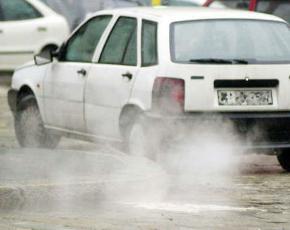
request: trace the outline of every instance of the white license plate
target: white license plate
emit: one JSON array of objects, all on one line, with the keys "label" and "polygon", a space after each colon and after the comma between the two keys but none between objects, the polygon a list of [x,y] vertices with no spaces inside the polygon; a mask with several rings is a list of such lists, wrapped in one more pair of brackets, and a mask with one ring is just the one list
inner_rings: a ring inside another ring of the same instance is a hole
[{"label": "white license plate", "polygon": [[273,103],[272,90],[218,90],[218,101],[220,106],[262,106],[273,105]]}]

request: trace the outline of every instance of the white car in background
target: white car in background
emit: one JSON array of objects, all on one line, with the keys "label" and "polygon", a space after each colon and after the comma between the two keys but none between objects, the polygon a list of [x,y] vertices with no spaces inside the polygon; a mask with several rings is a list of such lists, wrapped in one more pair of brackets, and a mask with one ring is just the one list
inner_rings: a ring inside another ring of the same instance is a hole
[{"label": "white car in background", "polygon": [[69,28],[66,20],[41,2],[37,0],[0,0],[0,71],[10,71],[23,64],[28,61],[33,60],[34,55],[44,50],[55,49],[62,44],[69,34]]},{"label": "white car in background", "polygon": [[[240,140],[246,146],[250,143],[250,148],[266,150],[279,150],[278,159],[284,169],[290,171],[290,32],[285,21],[275,16],[243,11],[189,7],[169,7],[149,8],[144,7],[102,11],[97,13],[81,25],[64,44],[57,54],[46,56],[42,54],[35,57],[35,65],[29,65],[14,72],[11,89],[8,94],[9,105],[15,117],[15,130],[19,144],[24,147],[56,147],[62,135],[66,135],[88,140],[107,140],[126,143],[131,154],[147,154],[153,158],[159,146],[165,147],[176,144],[176,136],[183,134],[187,138],[184,125],[190,130],[195,130],[195,123],[207,119],[224,126],[224,118],[232,123]],[[258,135],[257,128],[264,135]]]}]

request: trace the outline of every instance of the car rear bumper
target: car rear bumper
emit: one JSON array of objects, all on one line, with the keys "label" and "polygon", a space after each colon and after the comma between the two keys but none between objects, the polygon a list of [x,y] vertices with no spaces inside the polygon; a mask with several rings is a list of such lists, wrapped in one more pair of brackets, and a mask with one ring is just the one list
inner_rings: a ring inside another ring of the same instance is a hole
[{"label": "car rear bumper", "polygon": [[[159,114],[155,114],[151,112],[146,113],[145,116],[148,121],[162,127],[162,130],[168,130],[164,132],[170,132],[176,135],[180,132],[189,131],[187,130],[194,131],[196,126],[203,126],[211,132],[215,132],[219,135],[219,130],[224,126],[231,127],[231,132],[232,132],[239,137],[239,148],[242,148],[246,150],[250,150],[266,152],[268,150],[274,150],[290,148],[290,111],[285,111],[281,112],[236,112],[232,113],[228,112],[218,113],[211,112],[197,113],[185,113],[181,115],[164,116]],[[212,123],[214,128],[209,127]]]}]

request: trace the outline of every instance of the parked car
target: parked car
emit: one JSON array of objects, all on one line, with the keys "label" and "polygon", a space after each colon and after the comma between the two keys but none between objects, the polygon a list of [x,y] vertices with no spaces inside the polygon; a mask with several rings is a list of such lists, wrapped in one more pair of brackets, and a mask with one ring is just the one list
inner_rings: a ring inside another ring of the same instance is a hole
[{"label": "parked car", "polygon": [[[144,6],[160,5],[165,6],[203,6],[206,2],[206,0],[161,0],[157,1],[147,0],[81,0],[83,1],[75,0],[40,0],[43,2],[53,9],[53,10],[62,15],[66,18],[70,26],[70,29],[73,30],[84,20],[89,16],[97,11],[101,10],[110,9],[131,7]],[[218,2],[214,2],[216,3],[211,4],[212,7],[221,8],[225,8],[225,6]],[[154,4],[152,3],[157,2]]]},{"label": "parked car", "polygon": [[65,40],[69,33],[69,28],[64,18],[53,11],[38,0],[0,0],[0,69],[1,71],[5,70],[10,71],[30,60],[33,60],[33,56],[41,51],[49,49],[56,49]]},{"label": "parked car", "polygon": [[[144,8],[123,9],[98,12],[79,27],[62,46],[58,53],[53,55],[41,54],[35,57],[36,66],[30,64],[16,71],[13,76],[12,85],[8,98],[10,107],[15,117],[15,131],[20,145],[24,147],[56,147],[62,135],[67,135],[89,140],[100,139],[127,143],[130,153],[148,154],[153,158],[157,148],[166,139],[174,138],[179,132],[178,126],[203,119],[222,116],[234,123],[242,141],[246,142],[247,138],[251,138],[252,147],[256,149],[275,149],[280,151],[278,158],[284,169],[290,171],[290,86],[289,82],[290,64],[290,33],[287,22],[274,16],[240,11],[189,7],[185,8],[179,7]],[[261,137],[252,133],[256,124],[265,135]],[[173,123],[176,127],[170,130]],[[155,130],[162,130],[161,134]]]},{"label": "parked car", "polygon": [[109,9],[129,7],[143,6],[147,5],[151,5],[151,0],[81,0],[83,1],[77,0],[41,0],[54,10],[66,18],[70,26],[71,30],[75,29],[82,21],[86,19],[86,17],[100,10]]},{"label": "parked car", "polygon": [[221,3],[225,5],[230,8],[234,8],[239,9],[254,11],[271,14],[278,16],[289,22],[290,22],[290,1],[288,0],[207,0],[204,6],[207,6],[214,7],[214,4],[219,3]]},{"label": "parked car", "polygon": [[88,12],[93,12],[99,10],[99,1],[93,0],[94,1],[88,0],[81,0],[83,1],[75,0],[40,0],[43,2],[52,9],[59,14],[65,17],[69,25],[71,30],[72,30],[80,24],[85,18],[88,11],[86,10],[84,6],[87,2],[91,3],[90,5],[91,11]]}]

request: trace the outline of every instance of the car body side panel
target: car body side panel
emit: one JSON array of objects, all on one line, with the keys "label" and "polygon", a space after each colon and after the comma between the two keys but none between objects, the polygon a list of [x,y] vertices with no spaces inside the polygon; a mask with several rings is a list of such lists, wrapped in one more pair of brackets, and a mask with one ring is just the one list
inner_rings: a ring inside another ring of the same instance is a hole
[{"label": "car body side panel", "polygon": [[[111,138],[118,139],[121,137],[119,127],[119,120],[122,108],[128,104],[128,103],[135,80],[139,78],[140,52],[140,35],[141,31],[140,24],[141,21],[135,16],[138,22],[137,37],[137,43],[138,51],[137,50],[138,61],[137,66],[116,65],[106,64],[100,64],[96,63],[92,65],[91,71],[87,80],[85,92],[85,116],[88,133],[99,136],[105,136]],[[103,37],[99,44],[94,58],[94,62],[98,61],[107,38],[119,16],[114,14],[114,18],[103,35]],[[132,79],[130,80],[122,75],[128,73],[132,73]],[[123,15],[124,16],[133,17],[130,15]]]},{"label": "car body side panel", "polygon": [[[134,78],[139,77],[137,67],[119,66],[99,65],[95,65],[91,70],[86,87],[85,106],[85,110],[87,126],[88,131],[90,134],[101,135],[117,138],[120,136],[119,129],[119,119],[122,109],[128,102],[134,82]],[[133,75],[133,79],[130,81],[121,75],[129,71]]]},{"label": "car body side panel", "polygon": [[[85,109],[88,132],[97,135],[104,135],[113,138],[120,138],[121,136],[119,122],[122,110],[125,106],[129,104],[137,107],[144,111],[151,109],[151,103],[152,91],[154,80],[157,75],[158,65],[149,67],[141,67],[141,29],[142,19],[144,19],[158,22],[160,18],[152,16],[150,17],[138,17],[138,66],[134,67],[128,66],[122,66],[104,65],[96,64],[92,67],[86,88],[85,105]],[[98,48],[95,56],[95,60],[98,60],[101,52],[101,48],[104,46],[105,40],[102,40]],[[133,73],[133,78],[130,82],[126,79],[122,78],[122,74],[128,72]],[[121,16],[136,17],[134,14],[125,14]],[[116,14],[113,23],[114,23],[120,15]],[[108,28],[106,36],[108,36],[108,32],[112,29],[112,26]],[[163,36],[159,36],[160,40],[161,45]],[[163,29],[159,33],[162,35]]]},{"label": "car body side panel", "polygon": [[145,67],[141,67],[137,78],[136,79],[129,102],[127,103],[132,104],[137,106],[145,111],[149,111],[152,107],[152,91],[154,84],[155,79],[158,77],[174,77],[167,69],[168,65],[170,65],[169,61],[169,51],[168,47],[169,47],[168,37],[169,29],[167,28],[168,24],[168,21],[156,18],[143,17],[143,19],[157,22],[158,26],[157,45],[158,61],[157,65]]},{"label": "car body side panel", "polygon": [[85,132],[84,109],[84,90],[86,81],[86,77],[78,73],[82,68],[88,73],[91,67],[91,63],[85,63],[59,62],[55,61],[55,62],[48,65],[48,70],[46,75],[44,81],[45,86],[43,96],[44,94],[44,101],[45,121],[46,125],[59,128],[81,132]]},{"label": "car body side panel", "polygon": [[44,111],[43,96],[44,87],[43,82],[44,77],[47,71],[47,65],[39,66],[34,66],[32,62],[14,72],[14,74],[12,80],[12,84],[11,88],[18,91],[21,90],[22,87],[26,86],[30,88],[34,94],[36,98],[41,115],[44,120],[45,115]]}]

